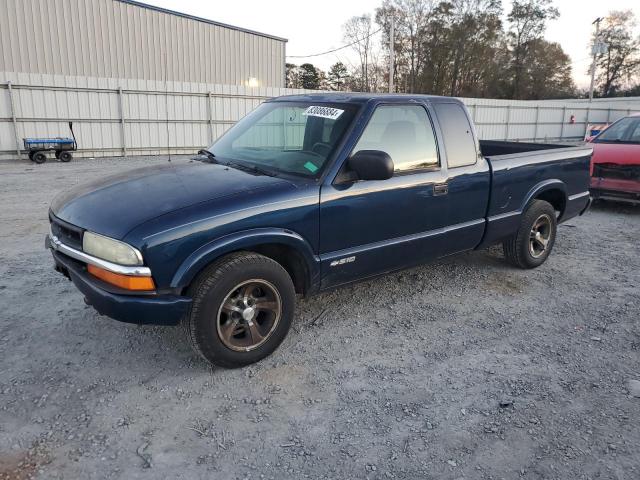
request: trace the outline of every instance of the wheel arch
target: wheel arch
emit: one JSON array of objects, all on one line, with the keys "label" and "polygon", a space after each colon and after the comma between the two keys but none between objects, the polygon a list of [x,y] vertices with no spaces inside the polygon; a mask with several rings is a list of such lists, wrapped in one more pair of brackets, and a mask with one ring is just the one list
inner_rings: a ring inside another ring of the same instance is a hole
[{"label": "wheel arch", "polygon": [[319,282],[319,258],[313,253],[313,249],[303,237],[293,231],[285,229],[267,228],[269,229],[255,229],[239,232],[219,238],[202,246],[190,255],[180,266],[174,275],[171,282],[171,288],[184,290],[200,272],[213,262],[229,254],[240,251],[248,251],[257,253],[270,258],[282,265],[292,278],[297,293],[306,294],[316,289]]},{"label": "wheel arch", "polygon": [[551,204],[559,214],[558,218],[561,218],[565,211],[568,198],[566,185],[561,180],[555,179],[551,179],[540,183],[536,185],[528,192],[522,205],[521,211],[525,212],[528,205],[534,200],[544,200]]}]

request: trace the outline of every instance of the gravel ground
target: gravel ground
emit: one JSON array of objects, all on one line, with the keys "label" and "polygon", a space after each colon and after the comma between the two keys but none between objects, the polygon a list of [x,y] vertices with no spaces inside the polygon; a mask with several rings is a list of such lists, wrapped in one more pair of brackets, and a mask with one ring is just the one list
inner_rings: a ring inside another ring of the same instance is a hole
[{"label": "gravel ground", "polygon": [[131,326],[98,316],[83,300],[72,284],[53,271],[50,254],[44,250],[48,205],[55,194],[72,184],[163,159],[75,160],[69,164],[7,163],[0,165],[0,261],[0,478],[96,479],[219,478],[230,479],[343,478],[468,479],[640,479],[640,399],[632,395],[640,377],[640,209],[606,203],[560,227],[555,249],[547,264],[533,271],[516,270],[504,263],[499,248],[466,254],[300,301],[294,329],[274,356],[246,369],[229,371],[210,368],[191,351],[180,329]]}]

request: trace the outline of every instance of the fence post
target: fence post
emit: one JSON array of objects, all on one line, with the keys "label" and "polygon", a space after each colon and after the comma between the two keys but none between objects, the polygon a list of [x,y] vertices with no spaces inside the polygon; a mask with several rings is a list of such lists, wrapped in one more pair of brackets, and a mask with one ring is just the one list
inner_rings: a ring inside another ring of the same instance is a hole
[{"label": "fence post", "polygon": [[536,114],[535,118],[534,135],[533,141],[536,142],[538,134],[539,121],[540,107],[539,105],[536,105]]},{"label": "fence post", "polygon": [[586,122],[585,129],[585,139],[587,136],[589,131],[590,117],[590,111],[591,111],[590,107],[588,107],[586,113],[586,119],[585,124]]},{"label": "fence post", "polygon": [[121,130],[122,142],[122,149],[123,157],[127,157],[126,133],[125,116],[123,95],[123,91],[121,87],[118,87],[118,96],[120,115]]},{"label": "fence post", "polygon": [[611,116],[611,107],[608,108],[607,120],[607,124],[611,123],[610,122]]},{"label": "fence post", "polygon": [[566,106],[563,106],[562,114],[561,127],[560,135],[560,139],[563,139],[564,137],[565,122],[566,112]]},{"label": "fence post", "polygon": [[18,161],[22,159],[21,149],[21,145],[18,132],[16,112],[14,100],[13,95],[12,82],[8,80],[7,85],[10,104],[11,114],[11,118],[14,130],[14,135],[16,146],[16,152],[18,157]]},{"label": "fence post", "polygon": [[511,113],[511,104],[507,105],[507,110],[506,129],[505,140],[509,140],[510,127]]},{"label": "fence post", "polygon": [[208,92],[208,114],[209,136],[209,143],[210,145],[213,141],[214,137],[213,128],[213,115],[212,96],[212,92]]}]

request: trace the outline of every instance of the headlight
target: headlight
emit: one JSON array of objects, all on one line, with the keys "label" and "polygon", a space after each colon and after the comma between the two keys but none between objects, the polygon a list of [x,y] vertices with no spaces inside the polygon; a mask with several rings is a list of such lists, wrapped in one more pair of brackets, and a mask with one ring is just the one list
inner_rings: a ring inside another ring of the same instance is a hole
[{"label": "headlight", "polygon": [[142,257],[139,251],[126,243],[87,231],[85,231],[83,237],[83,251],[88,254],[121,265],[142,265]]}]

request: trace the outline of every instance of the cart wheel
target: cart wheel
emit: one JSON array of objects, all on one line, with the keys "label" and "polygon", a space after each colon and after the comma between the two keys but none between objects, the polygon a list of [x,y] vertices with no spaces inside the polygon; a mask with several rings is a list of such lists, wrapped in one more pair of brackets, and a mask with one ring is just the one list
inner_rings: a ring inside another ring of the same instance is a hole
[{"label": "cart wheel", "polygon": [[28,156],[29,160],[34,161],[34,154],[37,153],[33,151],[29,151],[28,154]]},{"label": "cart wheel", "polygon": [[57,158],[62,162],[69,162],[73,158],[71,152],[67,151],[59,151],[61,152],[57,152]]},{"label": "cart wheel", "polygon": [[47,157],[45,153],[41,151],[37,151],[39,152],[33,152],[32,157],[32,161],[33,161],[38,164],[41,164],[47,161]]}]

